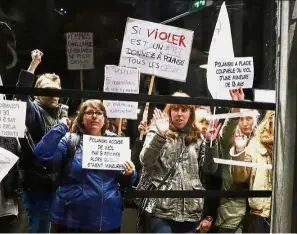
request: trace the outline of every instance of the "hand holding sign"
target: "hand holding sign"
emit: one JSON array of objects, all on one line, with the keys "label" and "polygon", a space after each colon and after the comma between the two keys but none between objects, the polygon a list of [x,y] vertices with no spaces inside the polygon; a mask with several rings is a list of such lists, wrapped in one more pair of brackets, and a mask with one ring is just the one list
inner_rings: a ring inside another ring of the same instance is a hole
[{"label": "hand holding sign", "polygon": [[169,129],[169,122],[168,117],[164,116],[164,114],[159,109],[155,109],[154,112],[153,117],[156,123],[156,126],[158,130],[158,132],[161,136],[165,136],[165,135]]},{"label": "hand holding sign", "polygon": [[[245,96],[244,93],[243,89],[241,88],[239,89],[230,90],[229,89],[232,100],[237,101],[244,101]],[[240,108],[232,108],[232,112],[234,113],[235,112],[240,112]]]},{"label": "hand holding sign", "polygon": [[123,164],[124,171],[123,175],[128,176],[132,174],[135,169],[135,166],[133,162],[129,160],[130,161],[125,161]]},{"label": "hand holding sign", "polygon": [[210,121],[210,124],[206,133],[206,137],[207,141],[211,141],[212,143],[212,140],[217,139],[219,135],[219,131],[221,126],[221,123],[219,123],[219,120],[214,120]]},{"label": "hand holding sign", "polygon": [[245,96],[242,88],[238,89],[230,90],[230,94],[232,98],[232,100],[237,101],[244,101]]}]

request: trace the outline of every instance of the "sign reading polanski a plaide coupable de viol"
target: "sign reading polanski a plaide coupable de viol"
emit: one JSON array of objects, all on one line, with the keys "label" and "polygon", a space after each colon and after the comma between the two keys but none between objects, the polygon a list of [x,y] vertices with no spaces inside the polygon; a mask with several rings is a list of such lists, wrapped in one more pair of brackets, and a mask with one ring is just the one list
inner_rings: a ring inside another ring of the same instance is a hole
[{"label": "sign reading polanski a plaide coupable de viol", "polygon": [[120,66],[130,67],[139,69],[141,73],[158,76],[159,77],[184,82],[186,81],[193,37],[194,32],[190,30],[175,27],[131,18],[128,17],[125,31],[120,60]]}]

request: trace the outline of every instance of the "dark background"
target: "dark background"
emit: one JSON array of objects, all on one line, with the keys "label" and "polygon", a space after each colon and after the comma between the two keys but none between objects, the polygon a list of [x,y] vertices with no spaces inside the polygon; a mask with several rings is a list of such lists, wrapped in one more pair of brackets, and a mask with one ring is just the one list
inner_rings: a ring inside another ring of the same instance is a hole
[{"label": "dark background", "polygon": [[[109,64],[118,64],[123,36],[127,17],[159,22],[166,20],[189,10],[193,4],[193,0],[86,0],[82,1],[64,0],[0,0],[0,20],[8,23],[14,33],[16,40],[17,65],[8,70],[4,67],[11,62],[12,57],[6,46],[7,42],[13,41],[9,32],[0,29],[0,71],[4,85],[15,85],[20,69],[26,69],[31,61],[30,52],[36,48],[42,50],[44,54],[41,65],[37,69],[36,74],[41,74],[45,72],[54,72],[60,75],[63,88],[72,89],[80,89],[79,71],[71,71],[67,69],[65,32],[94,32],[94,56],[95,70],[84,70],[84,90],[102,90],[104,79],[104,65]],[[227,0],[226,3],[230,20],[235,57],[253,56],[255,72],[254,88],[267,89],[275,89],[275,48],[276,2],[269,0]],[[192,52],[188,72],[187,81],[182,83],[159,78],[156,78],[156,93],[167,95],[171,94],[175,91],[182,90],[196,97],[211,97],[207,89],[206,76],[206,70],[198,66],[207,63],[207,55],[220,8],[223,1],[214,0],[212,5],[204,8],[190,15],[170,23],[170,25],[181,27],[195,31]],[[69,100],[70,110],[72,113],[77,107],[79,100]],[[148,77],[143,76],[140,91],[147,93],[147,82],[143,82]],[[253,100],[253,90],[245,90],[247,99]]]}]

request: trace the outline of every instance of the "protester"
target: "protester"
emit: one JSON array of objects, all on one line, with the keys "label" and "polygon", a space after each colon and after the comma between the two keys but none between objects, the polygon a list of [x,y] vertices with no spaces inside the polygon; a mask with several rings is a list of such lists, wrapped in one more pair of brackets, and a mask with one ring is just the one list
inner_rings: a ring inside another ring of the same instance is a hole
[{"label": "protester", "polygon": [[114,133],[118,134],[119,132],[119,127],[121,121],[121,125],[120,136],[124,137],[127,136],[128,120],[124,118],[122,119],[116,118],[118,119],[110,119],[108,126],[108,130]]},{"label": "protester", "polygon": [[[273,157],[274,135],[274,127],[275,115],[274,111],[267,111],[264,119],[259,125],[257,129],[256,135],[253,139],[254,143],[252,146],[248,146],[248,138],[239,132],[234,137],[234,142],[235,146],[231,148],[230,153],[233,160],[272,165]],[[233,180],[238,183],[248,182],[250,190],[272,190],[272,169],[262,168],[239,166],[233,166]],[[270,233],[271,209],[271,198],[248,198],[250,209],[250,212],[252,216],[251,226],[250,230],[254,233]]]},{"label": "protester", "polygon": [[47,133],[36,147],[34,151],[35,156],[44,166],[53,165],[58,166],[66,162],[67,166],[64,174],[63,181],[58,190],[52,207],[51,218],[51,232],[115,232],[120,232],[120,228],[122,223],[122,199],[118,184],[125,186],[133,185],[136,181],[137,176],[134,164],[130,161],[124,162],[124,171],[108,170],[100,170],[82,169],[83,148],[82,135],[85,134],[95,136],[117,136],[106,130],[107,126],[107,119],[105,107],[99,100],[87,100],[83,104],[73,125],[73,128],[81,139],[76,149],[74,158],[70,158],[68,149],[71,140],[67,132],[69,123],[65,117],[64,123],[56,125]]},{"label": "protester", "polygon": [[205,137],[207,130],[209,127],[210,122],[209,120],[212,114],[205,109],[197,108],[195,112],[195,116],[196,116],[195,122],[196,126],[200,132],[202,137]]},{"label": "protester", "polygon": [[[244,114],[246,112],[252,112],[253,114],[249,116],[245,116],[240,118],[228,118],[225,120],[220,132],[220,143],[222,147],[222,155],[223,159],[231,160],[229,152],[234,145],[233,137],[236,132],[236,128],[250,140],[254,135],[254,130],[256,126],[257,122],[257,111],[253,111],[248,109],[243,109],[233,108],[231,113],[236,113],[240,112]],[[216,224],[220,233],[234,233],[238,231],[241,232],[243,227],[243,221],[245,217],[247,210],[247,198],[222,198],[220,202]],[[226,191],[229,190],[244,190],[248,189],[248,183],[234,183],[232,176],[232,165],[222,165],[222,190]],[[231,90],[230,93],[233,101],[243,101],[245,97],[242,88],[237,90]]]},{"label": "protester", "polygon": [[[18,165],[20,174],[21,184],[23,190],[22,197],[24,207],[29,220],[28,229],[28,233],[45,233],[49,232],[49,213],[53,196],[55,193],[57,186],[57,174],[49,164],[46,168],[36,160],[33,155],[33,148],[50,129],[63,117],[67,116],[68,107],[58,103],[59,98],[55,97],[36,97],[33,101],[30,96],[17,96],[14,98],[27,102],[26,117],[26,123],[27,131],[24,139],[20,139],[22,153]],[[37,49],[31,52],[32,61],[27,71],[22,70],[19,76],[17,86],[20,87],[32,87],[34,80],[34,73],[39,64],[40,64],[43,53]],[[40,88],[61,89],[60,79],[58,75],[46,73],[40,76],[36,82],[35,87]]]},{"label": "protester", "polygon": [[[150,126],[150,130],[147,134],[143,149],[140,155],[140,159],[145,169],[150,175],[152,179],[152,183],[156,188],[160,183],[164,184],[159,190],[197,190],[204,189],[200,179],[200,172],[213,173],[217,170],[217,166],[212,159],[218,155],[216,138],[219,131],[219,127],[216,122],[211,131],[206,135],[207,143],[203,144],[198,130],[194,123],[195,119],[195,107],[191,105],[181,105],[167,104],[163,112],[156,108],[154,112],[154,123]],[[208,231],[213,219],[203,214],[203,198],[161,198],[149,202],[146,210],[151,212],[152,216],[148,222],[152,232],[156,233],[165,232],[169,233],[176,232],[195,232],[197,229],[203,232]],[[189,97],[185,93],[177,92],[173,96]],[[213,147],[209,147],[211,137],[215,140],[212,143]],[[167,177],[166,181],[163,180]]]}]

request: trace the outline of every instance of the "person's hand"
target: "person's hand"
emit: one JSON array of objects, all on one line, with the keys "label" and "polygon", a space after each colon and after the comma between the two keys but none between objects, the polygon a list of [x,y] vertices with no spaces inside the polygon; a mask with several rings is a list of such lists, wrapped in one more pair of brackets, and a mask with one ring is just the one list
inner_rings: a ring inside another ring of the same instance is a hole
[{"label": "person's hand", "polygon": [[146,132],[147,128],[147,121],[141,121],[138,127],[138,129],[139,133],[144,132]]},{"label": "person's hand", "polygon": [[69,118],[65,117],[61,118],[58,122],[61,124],[65,124],[68,128],[70,128],[71,122]]},{"label": "person's hand", "polygon": [[243,151],[247,145],[248,139],[248,137],[242,133],[241,132],[238,128],[237,128],[235,132],[233,137],[234,139],[235,150],[238,152]]},{"label": "person's hand", "polygon": [[36,49],[32,51],[31,54],[32,62],[35,62],[40,63],[41,61],[41,57],[42,59],[43,54],[40,50]]},{"label": "person's hand", "polygon": [[129,160],[130,161],[126,161],[123,163],[124,171],[123,175],[128,176],[132,174],[135,169],[135,166],[133,162]]},{"label": "person's hand", "polygon": [[205,233],[203,232],[208,232],[210,230],[212,223],[210,220],[205,219],[201,221],[199,225],[196,229],[196,230]]},{"label": "person's hand", "polygon": [[156,108],[154,111],[153,117],[155,121],[158,132],[161,136],[165,136],[165,135],[169,129],[169,119],[165,116],[164,115],[160,110]]},{"label": "person's hand", "polygon": [[[245,96],[244,93],[243,89],[242,88],[238,89],[230,90],[230,94],[233,101],[244,101]],[[232,112],[234,113],[235,112],[239,112],[240,110],[240,108],[232,108]]]},{"label": "person's hand", "polygon": [[35,49],[37,50],[33,50],[31,53],[32,62],[31,63],[28,69],[28,71],[34,74],[35,71],[38,65],[40,64],[42,56],[43,56],[43,53],[39,50]]},{"label": "person's hand", "polygon": [[221,127],[221,122],[220,124],[219,120],[210,120],[209,126],[205,136],[207,141],[211,141],[217,139],[219,135],[219,131]]}]

